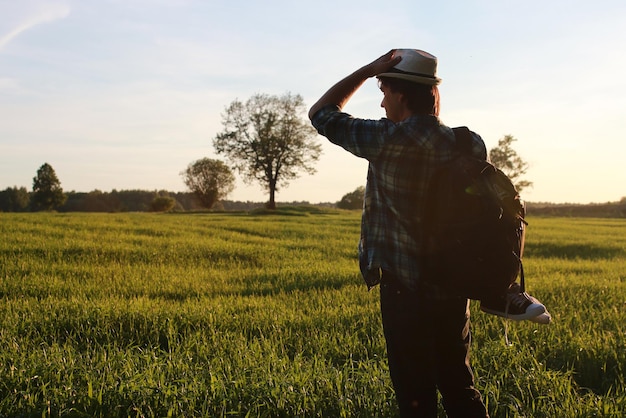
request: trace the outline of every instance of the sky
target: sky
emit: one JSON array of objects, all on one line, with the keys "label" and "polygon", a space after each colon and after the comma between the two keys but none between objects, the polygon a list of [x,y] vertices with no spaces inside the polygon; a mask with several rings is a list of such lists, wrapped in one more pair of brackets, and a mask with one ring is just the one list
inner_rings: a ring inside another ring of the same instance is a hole
[{"label": "sky", "polygon": [[[0,191],[12,186],[30,189],[39,166],[48,163],[53,167],[65,191],[157,190],[186,191],[180,174],[191,162],[205,157],[225,160],[213,150],[213,138],[223,130],[222,113],[233,100],[244,101],[256,94],[301,94],[308,108],[334,83],[393,48],[419,48],[437,56],[441,98],[441,121],[449,126],[465,125],[482,136],[489,150],[506,134],[516,137],[513,147],[530,166],[524,178],[534,183],[521,194],[529,202],[600,203],[617,201],[626,195],[626,52],[626,3],[622,0],[529,0],[524,2],[504,0],[397,0],[393,2],[370,1],[218,0],[0,0]],[[318,136],[323,151],[314,175],[304,174],[277,192],[276,201],[334,202],[365,183],[367,163]],[[382,118],[381,94],[372,78],[355,94],[344,110],[357,117]],[[242,183],[240,175],[228,200],[267,201],[269,192],[261,185]]]}]

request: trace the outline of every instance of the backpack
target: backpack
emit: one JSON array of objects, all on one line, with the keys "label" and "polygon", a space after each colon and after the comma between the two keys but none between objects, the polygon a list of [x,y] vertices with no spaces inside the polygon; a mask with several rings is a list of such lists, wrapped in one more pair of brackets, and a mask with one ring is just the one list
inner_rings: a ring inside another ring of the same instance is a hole
[{"label": "backpack", "polygon": [[425,280],[450,293],[471,299],[480,300],[504,295],[511,284],[521,275],[522,293],[524,289],[522,258],[526,222],[524,204],[510,179],[501,171],[487,161],[471,156],[472,139],[468,127],[453,128],[456,139],[455,158],[441,166],[434,174],[427,189],[425,214],[423,218],[424,232],[424,252]]}]

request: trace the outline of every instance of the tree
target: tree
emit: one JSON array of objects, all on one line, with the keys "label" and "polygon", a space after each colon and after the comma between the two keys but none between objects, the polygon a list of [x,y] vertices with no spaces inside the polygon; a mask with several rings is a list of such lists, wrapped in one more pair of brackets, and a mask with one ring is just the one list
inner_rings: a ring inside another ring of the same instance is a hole
[{"label": "tree", "polygon": [[28,207],[30,199],[29,193],[25,187],[9,187],[0,193],[0,212],[18,212],[25,211]]},{"label": "tree", "polygon": [[176,200],[169,196],[155,196],[151,203],[151,210],[155,212],[167,212],[173,209],[176,204]]},{"label": "tree", "polygon": [[303,121],[301,116],[306,110],[302,97],[287,93],[280,97],[263,94],[255,94],[245,103],[235,100],[226,108],[221,120],[225,129],[214,138],[213,144],[218,154],[223,154],[248,183],[256,181],[269,191],[268,208],[275,209],[275,195],[279,188],[288,185],[290,180],[297,178],[301,170],[311,174],[316,173],[312,163],[317,161],[321,153],[321,147],[316,141],[316,132],[307,121]]},{"label": "tree", "polygon": [[337,207],[341,209],[359,209],[363,207],[363,203],[365,190],[365,186],[358,186],[354,191],[347,194],[343,196],[341,200],[337,203]]},{"label": "tree", "polygon": [[63,192],[59,179],[58,179],[54,170],[48,163],[45,163],[38,169],[36,177],[33,178],[33,193],[31,202],[33,210],[53,210],[63,205],[68,197]]},{"label": "tree", "polygon": [[185,171],[181,172],[184,182],[192,193],[193,192],[203,206],[209,209],[219,200],[227,196],[234,188],[235,178],[231,170],[226,164],[219,160],[204,158],[190,164]]},{"label": "tree", "polygon": [[511,135],[506,135],[498,141],[498,145],[490,150],[489,151],[489,158],[492,164],[504,172],[511,180],[519,192],[527,187],[531,187],[533,183],[529,181],[520,179],[526,173],[529,166],[517,153],[512,147],[512,143],[518,140]]}]

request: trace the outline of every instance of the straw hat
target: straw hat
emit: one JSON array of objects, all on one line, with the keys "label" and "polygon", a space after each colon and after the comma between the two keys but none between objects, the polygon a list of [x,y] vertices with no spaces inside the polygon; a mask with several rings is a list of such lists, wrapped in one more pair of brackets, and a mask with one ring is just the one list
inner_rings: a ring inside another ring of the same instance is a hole
[{"label": "straw hat", "polygon": [[418,83],[430,85],[438,85],[442,80],[436,77],[437,62],[437,58],[425,51],[413,49],[396,49],[393,56],[401,56],[402,60],[388,72],[379,74],[377,77],[395,78],[402,79]]}]

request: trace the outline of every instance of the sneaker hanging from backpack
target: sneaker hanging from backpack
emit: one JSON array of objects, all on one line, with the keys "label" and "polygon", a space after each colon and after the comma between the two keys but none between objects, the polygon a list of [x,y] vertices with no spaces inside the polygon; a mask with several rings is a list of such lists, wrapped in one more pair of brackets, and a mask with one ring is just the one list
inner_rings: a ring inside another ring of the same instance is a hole
[{"label": "sneaker hanging from backpack", "polygon": [[505,318],[519,321],[524,320],[531,320],[547,312],[544,305],[535,298],[527,294],[525,290],[524,275],[522,266],[521,275],[521,285],[517,283],[513,283],[509,288],[506,294],[500,297],[480,301],[480,309],[484,312]]},{"label": "sneaker hanging from backpack", "polygon": [[[521,285],[517,283],[513,283],[510,287],[506,295],[493,300],[481,301],[480,309],[484,312],[500,316],[506,319],[521,320],[527,320],[541,324],[549,324],[552,319],[550,314],[545,307],[539,300],[525,292],[525,285],[524,280],[523,267],[521,267]],[[505,343],[508,347],[513,345],[508,338],[508,321],[504,320],[504,333]]]}]

